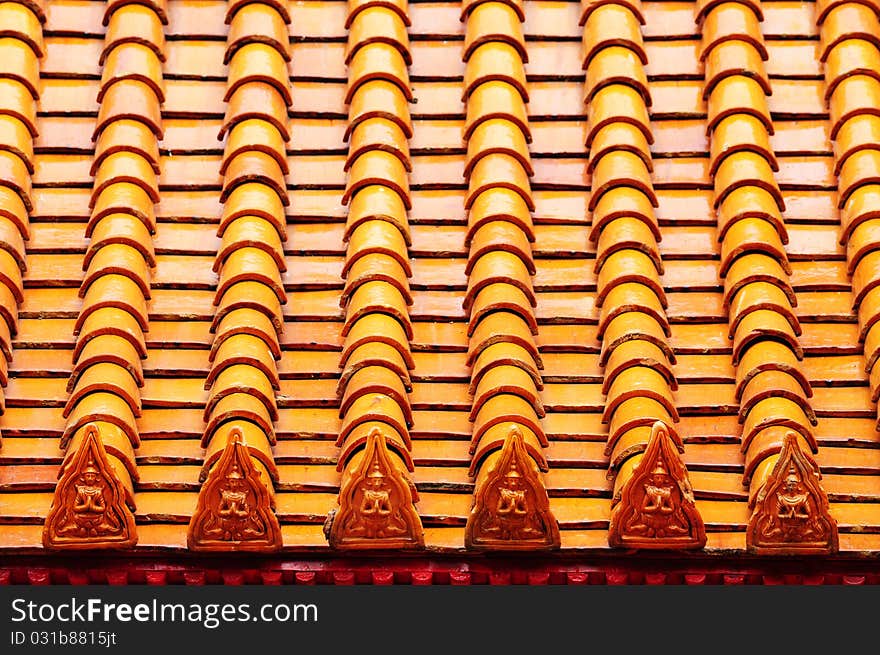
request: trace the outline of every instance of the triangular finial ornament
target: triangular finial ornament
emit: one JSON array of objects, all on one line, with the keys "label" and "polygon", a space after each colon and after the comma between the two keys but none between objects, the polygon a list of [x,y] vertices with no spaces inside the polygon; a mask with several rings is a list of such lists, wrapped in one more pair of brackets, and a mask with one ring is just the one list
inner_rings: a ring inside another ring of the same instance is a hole
[{"label": "triangular finial ornament", "polygon": [[62,465],[51,508],[44,524],[42,536],[43,545],[48,549],[82,550],[87,549],[120,549],[132,547],[138,542],[134,516],[126,501],[127,493],[110,463],[97,427],[92,423],[85,427],[85,435],[74,455]]},{"label": "triangular finial ornament", "polygon": [[783,446],[773,470],[755,496],[747,532],[747,549],[757,554],[781,554],[790,555],[835,553],[838,549],[838,534],[837,523],[830,514],[828,498],[820,483],[821,475],[819,468],[810,455],[800,447],[796,433],[789,431],[785,436]]},{"label": "triangular finial ornament", "polygon": [[325,536],[334,549],[396,549],[424,547],[424,535],[422,523],[414,504],[418,499],[417,491],[401,466],[395,463],[389,452],[385,436],[378,428],[373,428],[367,436],[365,447],[359,463],[352,471],[345,470],[339,496],[339,506],[328,515],[324,528]]},{"label": "triangular finial ornament", "polygon": [[542,550],[558,548],[561,544],[558,524],[550,509],[548,495],[539,475],[538,467],[526,449],[522,432],[517,426],[513,426],[506,437],[497,463],[482,481],[478,480],[474,493],[474,503],[466,524],[465,544],[468,549],[517,550]]},{"label": "triangular finial ornament", "polygon": [[694,497],[687,470],[665,423],[658,421],[653,424],[648,444],[641,460],[622,488],[619,502],[613,507],[609,527],[609,544],[613,547],[641,549],[696,549],[704,547],[706,542],[705,526],[695,505]]},{"label": "triangular finial ornament", "polygon": [[222,551],[269,552],[279,550],[282,545],[280,526],[274,511],[274,504],[268,488],[261,478],[261,471],[256,468],[239,429],[235,428],[230,431],[227,443],[222,454],[212,468],[200,491],[196,509],[190,521],[187,533],[188,549],[196,551]]}]

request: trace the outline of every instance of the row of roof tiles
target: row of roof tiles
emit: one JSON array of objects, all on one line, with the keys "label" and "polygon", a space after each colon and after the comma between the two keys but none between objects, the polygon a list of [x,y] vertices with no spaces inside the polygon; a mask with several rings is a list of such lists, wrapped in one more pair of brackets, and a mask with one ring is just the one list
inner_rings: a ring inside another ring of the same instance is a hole
[{"label": "row of roof tiles", "polygon": [[[466,162],[469,254],[464,309],[469,314],[471,419],[475,420],[471,470],[477,481],[467,545],[478,546],[480,528],[495,534],[490,547],[534,547],[523,534],[543,533],[538,547],[557,546],[540,468],[545,468],[540,367],[535,310],[531,167],[521,5],[485,1],[465,7]],[[277,520],[271,512],[273,483],[278,481],[270,442],[277,413],[279,335],[286,296],[283,282],[289,90],[284,5],[244,3],[229,8],[227,110],[220,134],[227,142],[220,168],[224,206],[215,270],[218,274],[205,419],[208,423],[200,504],[191,521],[190,547],[205,547],[208,531],[220,540],[217,548],[241,547],[247,533],[265,548],[278,548]],[[677,415],[669,323],[652,181],[650,98],[639,30],[640,6],[628,3],[588,3],[583,13],[591,197],[603,387],[617,510],[637,508],[629,527],[655,538],[671,524],[648,514],[672,508],[694,531],[687,545],[701,544],[687,479],[674,439]],[[340,509],[358,515],[372,545],[386,536],[387,512],[403,512],[410,542],[420,543],[409,454],[411,305],[408,226],[411,119],[408,108],[406,7],[359,3],[350,10],[348,104],[348,252],[344,266],[345,339],[338,390],[343,426],[339,446],[361,425],[379,424],[342,449]],[[138,478],[132,446],[138,444],[134,418],[116,422],[126,439],[101,422],[94,431],[77,424],[76,408],[89,399],[109,402],[108,416],[139,414],[147,309],[154,252],[157,140],[163,135],[159,107],[164,97],[158,36],[147,45],[107,32],[94,163],[93,212],[86,231],[92,240],[86,255],[74,372],[70,379],[67,481],[60,483],[55,498],[72,502],[70,480],[92,461],[105,459],[133,499],[125,474]],[[763,96],[771,87],[761,62],[760,5],[716,4],[702,8],[711,144],[709,171],[715,183],[722,259],[742,417],[747,420],[768,396],[809,394],[809,384],[798,370],[798,326],[784,245],[787,239],[768,132],[774,128]],[[796,513],[821,508],[822,491],[809,483],[813,470],[804,449],[774,436],[769,450],[788,448],[781,460],[761,450],[760,483],[771,502],[783,502],[765,490],[791,461],[807,488],[788,493]],[[770,304],[794,334],[785,344],[758,339],[771,317],[749,331],[749,320]],[[94,325],[131,325],[117,334],[92,334],[87,323],[96,313],[89,292],[100,309],[120,309]],[[777,346],[795,355],[794,365],[782,371],[763,371],[763,362],[781,358]],[[115,52],[130,50],[136,72],[114,73]],[[630,36],[610,44],[598,38],[611,25]],[[128,192],[128,202],[100,203],[115,192]],[[164,20],[164,6],[153,5],[151,24]],[[120,354],[104,337],[115,336],[127,343]],[[758,263],[766,278],[757,283],[751,272]],[[327,526],[330,535],[343,524],[338,515]],[[774,378],[752,394],[755,379]]]}]

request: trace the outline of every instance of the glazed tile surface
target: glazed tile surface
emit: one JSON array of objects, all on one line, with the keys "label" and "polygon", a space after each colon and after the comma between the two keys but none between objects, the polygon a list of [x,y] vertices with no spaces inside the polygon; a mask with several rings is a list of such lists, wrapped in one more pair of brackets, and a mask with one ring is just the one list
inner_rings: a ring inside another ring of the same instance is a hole
[{"label": "glazed tile surface", "polygon": [[556,0],[394,1],[51,0],[0,3],[0,544],[5,553],[74,549],[316,553],[412,550],[455,555],[474,551],[633,552],[629,549],[698,549],[710,557],[740,554],[847,556],[880,553],[880,366],[880,12],[868,2]]}]

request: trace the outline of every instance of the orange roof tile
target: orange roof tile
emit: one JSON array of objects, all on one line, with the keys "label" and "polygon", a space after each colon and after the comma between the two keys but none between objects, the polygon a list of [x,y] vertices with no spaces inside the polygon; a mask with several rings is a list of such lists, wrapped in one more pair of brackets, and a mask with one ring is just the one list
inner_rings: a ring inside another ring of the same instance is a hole
[{"label": "orange roof tile", "polygon": [[880,462],[876,461],[880,358],[880,24],[876,5],[859,0],[642,2],[638,0],[407,2],[400,0],[286,3],[275,0],[112,0],[97,2],[0,3],[0,524],[0,551],[11,554],[76,549],[315,553],[412,550],[457,555],[486,550],[636,555],[644,549],[699,550],[710,562],[741,555],[845,557],[880,553]]}]

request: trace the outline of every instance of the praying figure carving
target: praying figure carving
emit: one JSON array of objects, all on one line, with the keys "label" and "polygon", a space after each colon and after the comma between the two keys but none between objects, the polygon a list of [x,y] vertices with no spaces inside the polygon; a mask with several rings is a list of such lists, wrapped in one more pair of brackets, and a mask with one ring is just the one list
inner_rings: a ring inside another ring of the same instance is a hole
[{"label": "praying figure carving", "polygon": [[262,472],[251,456],[240,430],[234,427],[230,432],[227,443],[220,457],[213,466],[200,492],[197,507],[191,519],[187,535],[188,545],[191,550],[216,551],[272,551],[281,547],[280,527],[275,513],[270,481],[263,482]]},{"label": "praying figure carving", "polygon": [[325,534],[334,548],[392,548],[421,547],[423,543],[423,532],[420,519],[414,507],[418,493],[400,466],[395,463],[387,449],[387,441],[378,428],[374,428],[367,437],[360,462],[342,481],[339,499],[339,508],[331,512],[325,524]]},{"label": "praying figure carving", "polygon": [[258,538],[265,536],[266,530],[265,526],[251,510],[250,492],[237,462],[233,462],[231,470],[225,477],[223,485],[219,490],[219,500],[216,512],[210,515],[204,526],[204,533],[207,537],[230,541],[241,541]]},{"label": "praying figure carving", "polygon": [[98,548],[120,548],[134,545],[137,540],[134,517],[126,502],[131,496],[127,494],[109,461],[96,425],[88,425],[85,429],[84,436],[76,451],[63,465],[51,508],[44,525],[43,541],[46,548],[68,548],[75,549]]},{"label": "praying figure carving", "polygon": [[81,537],[97,537],[119,533],[122,529],[121,522],[109,512],[104,496],[107,491],[107,486],[93,460],[89,460],[86,467],[82,472],[74,485],[75,495],[72,507],[59,522],[57,530],[59,535],[73,535]]},{"label": "praying figure carving", "polygon": [[668,427],[660,421],[654,423],[648,443],[640,461],[622,487],[618,501],[613,507],[609,531],[609,541],[612,546],[643,548],[702,548],[706,539],[704,524],[696,508],[687,470],[680,457],[680,448],[675,444]]},{"label": "praying figure carving", "polygon": [[634,533],[642,533],[650,537],[661,537],[682,535],[688,533],[688,522],[682,509],[682,494],[670,476],[662,460],[658,459],[654,469],[643,485],[644,492],[640,511],[635,514],[626,527]]},{"label": "praying figure carving", "polygon": [[820,484],[820,473],[818,467],[798,443],[797,434],[788,431],[776,465],[751,503],[753,509],[747,533],[747,546],[755,552],[784,552],[788,553],[833,552],[837,547],[837,524],[830,515],[828,499]]},{"label": "praying figure carving", "polygon": [[559,547],[558,525],[549,508],[549,500],[542,484],[538,477],[538,471],[525,447],[522,434],[519,428],[513,427],[506,438],[497,463],[484,480],[477,484],[474,504],[466,526],[466,543],[471,548],[502,548],[515,550]]}]

